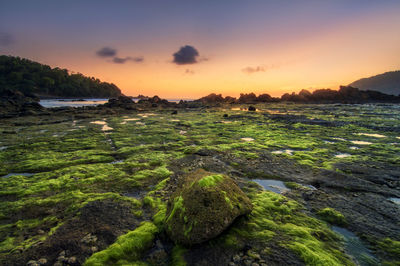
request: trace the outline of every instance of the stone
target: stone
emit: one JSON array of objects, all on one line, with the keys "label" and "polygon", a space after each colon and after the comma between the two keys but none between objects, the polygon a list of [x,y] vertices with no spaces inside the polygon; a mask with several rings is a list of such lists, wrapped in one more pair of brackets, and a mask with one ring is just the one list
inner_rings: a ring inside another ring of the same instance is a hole
[{"label": "stone", "polygon": [[37,261],[39,264],[40,265],[46,265],[47,263],[47,259],[45,258],[41,258]]},{"label": "stone", "polygon": [[220,174],[208,172],[202,169],[199,169],[189,174],[181,181],[182,183],[172,195],[168,203],[166,217],[166,231],[170,238],[176,243],[190,246],[204,242],[217,236],[225,230],[238,216],[250,213],[252,209],[252,205],[249,199],[230,177]]},{"label": "stone", "polygon": [[29,266],[38,266],[40,265],[36,262],[38,261],[33,260],[29,260],[31,261],[28,261],[26,265]]},{"label": "stone", "polygon": [[77,261],[76,257],[72,256],[73,257],[68,258],[67,263],[73,265],[74,265],[78,262]]},{"label": "stone", "polygon": [[233,258],[233,262],[237,262],[235,263],[240,262],[241,259],[239,255],[235,255]]}]

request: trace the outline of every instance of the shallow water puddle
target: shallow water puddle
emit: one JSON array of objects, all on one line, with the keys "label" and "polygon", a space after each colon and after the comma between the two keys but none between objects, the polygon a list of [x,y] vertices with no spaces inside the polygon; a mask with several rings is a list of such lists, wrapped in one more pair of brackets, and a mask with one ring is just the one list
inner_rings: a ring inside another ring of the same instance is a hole
[{"label": "shallow water puddle", "polygon": [[144,193],[140,191],[131,191],[133,192],[128,192],[123,194],[123,196],[129,197],[131,198],[140,199],[142,198]]},{"label": "shallow water puddle", "polygon": [[336,154],[335,157],[338,158],[345,158],[351,156],[351,154],[343,153],[339,154]]},{"label": "shallow water puddle", "polygon": [[117,164],[122,163],[125,161],[123,160],[115,160],[117,161],[113,161],[108,164]]},{"label": "shallow water puddle", "polygon": [[32,176],[35,174],[33,173],[10,173],[8,174],[0,177],[3,178],[7,178],[13,176],[25,176],[27,177]]},{"label": "shallow water puddle", "polygon": [[253,179],[251,180],[261,185],[265,189],[276,193],[281,194],[285,192],[290,190],[282,181],[270,179]]},{"label": "shallow water puddle", "polygon": [[335,137],[331,139],[342,141],[346,141],[347,140],[343,138],[339,138]]},{"label": "shallow water puddle", "polygon": [[108,126],[109,125],[104,125],[103,124],[102,131],[108,131],[115,130],[113,128]]},{"label": "shallow water puddle", "polygon": [[369,145],[374,144],[372,142],[362,141],[351,141],[351,143],[358,145]]},{"label": "shallow water puddle", "polygon": [[361,241],[358,236],[346,229],[341,227],[336,226],[332,226],[331,230],[342,236],[344,240],[344,246],[347,254],[354,258],[358,264],[362,266],[367,265],[378,265],[379,261],[376,258],[371,252]]},{"label": "shallow water puddle", "polygon": [[360,135],[372,137],[379,138],[384,138],[387,136],[379,134],[363,133],[353,133],[356,135]]},{"label": "shallow water puddle", "polygon": [[104,125],[108,124],[104,121],[99,120],[97,121],[93,121],[89,123],[100,125]]},{"label": "shallow water puddle", "polygon": [[400,205],[400,198],[388,198],[388,200],[392,202]]},{"label": "shallow water puddle", "polygon": [[249,137],[243,137],[245,138],[242,138],[240,139],[246,142],[250,142],[255,140],[254,139]]},{"label": "shallow water puddle", "polygon": [[104,131],[109,131],[114,130],[113,128],[108,126],[107,123],[107,122],[99,120],[100,121],[93,121],[89,123],[100,125],[104,125],[103,126],[101,130]]},{"label": "shallow water puddle", "polygon": [[143,114],[138,114],[138,116],[140,116],[144,118],[146,118],[150,116],[156,116],[156,114],[152,113],[141,113]]},{"label": "shallow water puddle", "polygon": [[284,154],[293,155],[294,150],[287,149],[285,150],[281,150],[273,151],[270,153],[275,154]]}]

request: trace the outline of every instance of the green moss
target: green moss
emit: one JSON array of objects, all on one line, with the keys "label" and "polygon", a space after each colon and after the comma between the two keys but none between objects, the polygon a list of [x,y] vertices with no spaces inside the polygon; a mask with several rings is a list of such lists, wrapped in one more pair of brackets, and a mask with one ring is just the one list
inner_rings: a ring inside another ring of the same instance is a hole
[{"label": "green moss", "polygon": [[332,224],[341,225],[345,225],[346,223],[346,221],[344,215],[332,208],[326,208],[319,210],[317,213],[323,220],[328,222]]},{"label": "green moss", "polygon": [[400,241],[396,241],[391,239],[392,238],[386,238],[378,242],[378,247],[387,252],[395,257],[396,257],[400,258]]},{"label": "green moss", "polygon": [[197,181],[200,186],[203,187],[209,187],[214,186],[218,183],[222,181],[224,178],[224,176],[222,175],[217,174],[215,175],[206,176]]},{"label": "green moss", "polygon": [[384,251],[386,259],[382,264],[386,266],[391,266],[400,265],[400,241],[393,240],[390,238],[384,238],[377,242],[377,246],[380,250],[380,252]]},{"label": "green moss", "polygon": [[[250,194],[253,205],[253,210],[248,219],[244,219],[236,226],[230,229],[225,237],[227,244],[232,243],[255,241],[263,243],[267,246],[276,239],[279,239],[279,245],[293,251],[308,265],[353,265],[350,259],[340,251],[340,239],[323,223],[301,212],[302,207],[299,203],[287,199],[283,196],[269,191],[262,191],[262,192]],[[319,238],[322,234],[323,237]]]},{"label": "green moss", "polygon": [[173,217],[179,213],[180,217],[182,217],[183,216],[185,212],[185,208],[183,204],[184,200],[182,196],[179,196],[174,199],[173,204],[172,210],[166,220],[166,222],[170,222],[168,221],[173,218]]},{"label": "green moss", "polygon": [[172,251],[172,265],[177,266],[186,266],[187,264],[184,258],[184,254],[186,251],[187,250],[183,247],[179,245],[175,245]]},{"label": "green moss", "polygon": [[144,222],[137,228],[133,231],[119,237],[116,242],[103,251],[98,252],[94,254],[88,259],[86,261],[84,265],[88,266],[109,265],[117,265],[124,261],[134,262],[140,259],[142,252],[150,246],[154,238],[154,235],[158,232],[158,228],[154,224],[150,222]]},{"label": "green moss", "polygon": [[15,237],[8,237],[0,243],[0,252],[5,252],[10,250],[14,248],[14,243]]}]

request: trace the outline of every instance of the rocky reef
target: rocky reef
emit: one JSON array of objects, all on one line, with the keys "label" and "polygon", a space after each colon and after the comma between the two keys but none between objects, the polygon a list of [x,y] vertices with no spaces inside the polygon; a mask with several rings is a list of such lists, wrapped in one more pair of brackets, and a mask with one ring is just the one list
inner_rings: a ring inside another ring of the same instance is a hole
[{"label": "rocky reef", "polygon": [[399,163],[400,143],[399,109],[397,104],[370,104],[366,105],[336,104],[329,105],[317,104],[262,103],[242,104],[220,103],[220,107],[196,102],[167,103],[153,97],[134,104],[129,98],[122,97],[98,107],[44,109],[35,113],[0,118],[0,265],[279,265],[399,265],[400,226],[400,167]]}]

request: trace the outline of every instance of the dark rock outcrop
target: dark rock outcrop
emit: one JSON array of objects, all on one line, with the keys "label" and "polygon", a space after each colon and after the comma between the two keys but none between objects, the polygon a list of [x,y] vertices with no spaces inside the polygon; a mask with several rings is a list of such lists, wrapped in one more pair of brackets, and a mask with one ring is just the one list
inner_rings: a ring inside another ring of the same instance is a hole
[{"label": "dark rock outcrop", "polygon": [[19,91],[11,90],[6,90],[1,94],[0,101],[0,117],[8,117],[28,115],[34,115],[44,111],[46,109],[39,104],[39,98],[33,95],[29,94],[25,94]]},{"label": "dark rock outcrop", "polygon": [[217,236],[227,228],[238,216],[250,213],[252,209],[252,205],[249,199],[240,189],[232,179],[225,175],[208,172],[201,169],[195,171],[187,176],[182,184],[172,195],[168,203],[166,219],[166,229],[167,233],[174,242],[186,245],[198,244],[204,242]]}]

